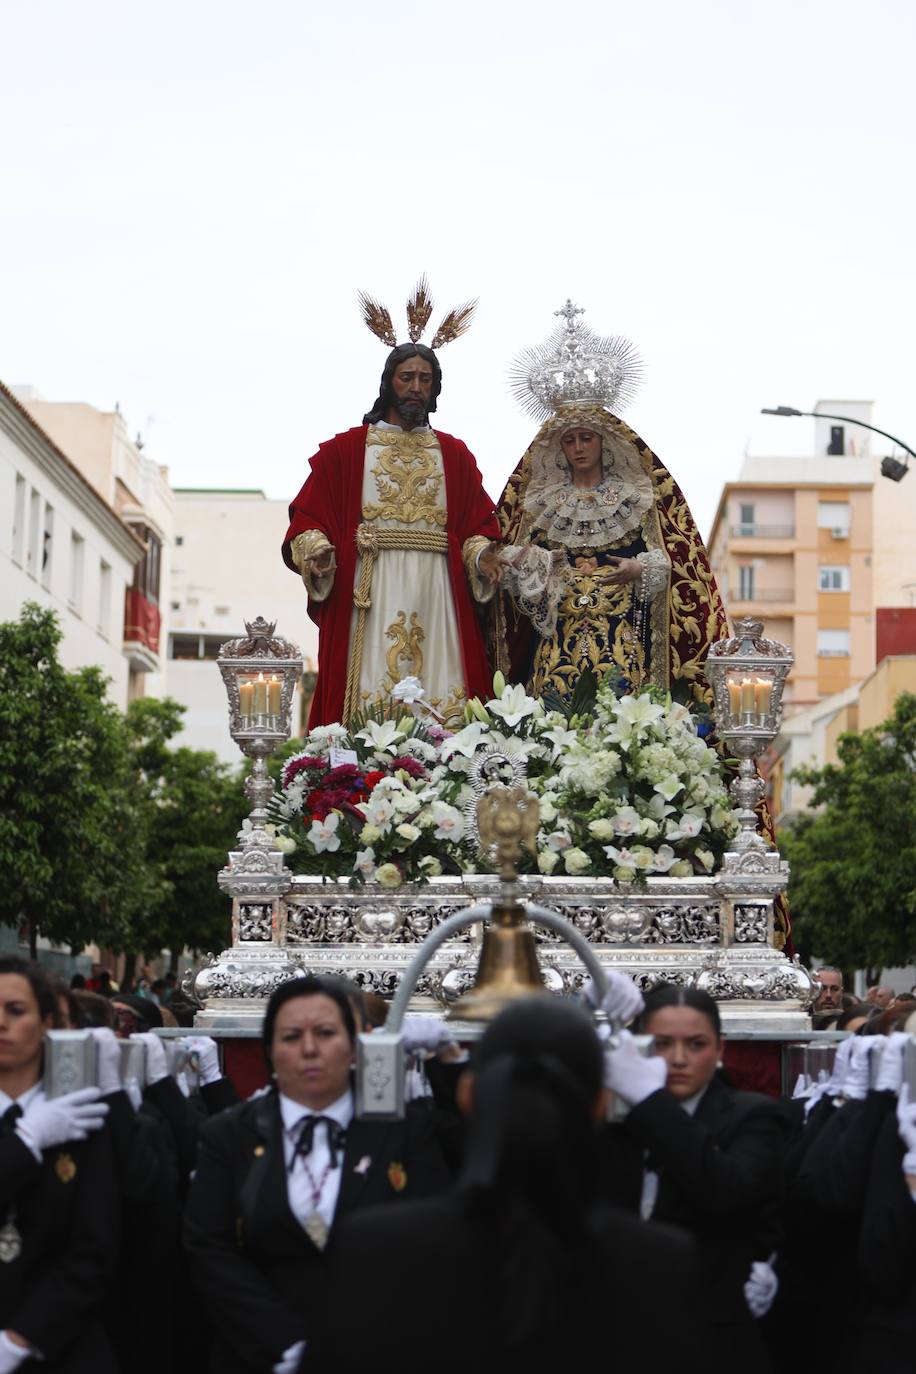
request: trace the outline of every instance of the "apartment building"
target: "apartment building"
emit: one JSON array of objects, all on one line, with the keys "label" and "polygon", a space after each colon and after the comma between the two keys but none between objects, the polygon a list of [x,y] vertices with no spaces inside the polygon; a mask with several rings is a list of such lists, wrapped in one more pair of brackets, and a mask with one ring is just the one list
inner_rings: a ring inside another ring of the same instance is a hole
[{"label": "apartment building", "polygon": [[291,732],[303,734],[317,662],[317,628],[308,616],[304,584],[283,564],[280,551],[288,524],[288,502],[268,499],[262,490],[179,489],[175,489],[174,546],[170,557],[168,662],[167,667],[168,694],[186,707],[185,727],[179,741],[192,747],[210,749],[226,762],[237,763],[241,755],[229,735],[226,691],[215,662],[221,643],[244,633],[245,623],[260,615],[276,623],[276,634],[296,644],[303,653],[305,677],[294,702]]},{"label": "apartment building", "polygon": [[172,542],[173,502],[167,469],[146,456],[141,440],[130,440],[124,416],[117,409],[106,413],[84,402],[55,402],[46,400],[31,385],[11,388],[18,402],[141,542],[142,554],[124,598],[123,642],[129,671],[128,698],[165,695],[164,649],[168,628],[162,589],[168,585]]},{"label": "apartment building", "polygon": [[125,625],[125,604],[146,550],[135,532],[9,391],[0,383],[0,509],[5,513],[0,528],[0,620],[17,620],[25,603],[31,601],[56,613],[62,630],[60,660],[68,670],[98,664],[109,679],[111,700],[124,710],[130,695],[130,656],[132,652]]},{"label": "apartment building", "polygon": [[859,683],[872,672],[883,653],[901,650],[881,644],[882,632],[893,633],[899,646],[901,620],[879,615],[880,610],[913,608],[916,596],[916,473],[897,483],[882,476],[869,431],[828,418],[824,411],[871,423],[871,401],[818,401],[816,420],[790,419],[778,423],[814,427],[814,451],[810,456],[746,457],[738,479],[724,485],[709,541],[710,559],[730,616],[757,615],[765,621],[765,633],[792,646],[796,661],[784,695],[787,707],[798,711]]}]

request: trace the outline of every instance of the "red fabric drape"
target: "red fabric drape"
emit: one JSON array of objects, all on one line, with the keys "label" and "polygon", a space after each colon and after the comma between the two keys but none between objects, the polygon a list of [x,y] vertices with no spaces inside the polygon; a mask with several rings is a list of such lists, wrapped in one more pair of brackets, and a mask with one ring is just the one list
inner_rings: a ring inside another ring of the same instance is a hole
[{"label": "red fabric drape", "polygon": [[[309,603],[308,613],[319,628],[319,675],[309,717],[309,728],[339,721],[343,709],[357,553],[354,534],[362,518],[362,493],[367,425],[353,428],[320,445],[318,453],[309,460],[311,473],[290,507],[290,524],[282,549],[284,561],[295,571],[290,548],[293,538],[309,529],[320,529],[335,547],[337,567],[333,588],[324,603]],[[449,575],[459,633],[468,696],[489,695],[491,676],[480,625],[472,602],[462,560],[462,545],[474,534],[498,540],[499,528],[492,500],[486,495],[474,457],[461,440],[436,430],[442,453],[446,494]]]}]

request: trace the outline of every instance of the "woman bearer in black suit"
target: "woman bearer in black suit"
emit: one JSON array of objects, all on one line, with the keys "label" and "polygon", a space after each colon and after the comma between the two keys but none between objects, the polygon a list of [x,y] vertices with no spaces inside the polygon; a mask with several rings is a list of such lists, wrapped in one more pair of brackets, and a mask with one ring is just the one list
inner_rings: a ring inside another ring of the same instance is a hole
[{"label": "woman bearer in black suit", "polygon": [[613,1199],[648,1221],[672,1223],[690,1232],[700,1245],[715,1334],[707,1354],[709,1371],[741,1368],[743,1374],[757,1374],[772,1368],[755,1318],[764,1315],[775,1292],[775,1281],[767,1262],[779,1245],[783,1150],[788,1121],[780,1105],[761,1095],[734,1090],[717,1071],[722,1044],[718,1006],[705,992],[662,984],[647,994],[637,1029],[655,1037],[655,1056],[642,1058],[624,1032],[622,1047],[607,1054],[605,1083],[632,1108],[624,1121],[606,1130],[608,1185]]},{"label": "woman bearer in black suit", "polygon": [[41,1080],[44,1034],[58,1023],[55,992],[40,968],[15,957],[0,958],[0,1374],[42,1372],[46,1374],[112,1374],[117,1366],[102,1325],[103,1302],[116,1265],[119,1240],[119,1194],[109,1133],[102,1129],[108,1110],[92,1087],[47,1100]]},{"label": "woman bearer in black suit", "polygon": [[275,1084],[269,1092],[213,1117],[202,1130],[200,1155],[186,1207],[185,1245],[216,1336],[212,1368],[222,1374],[286,1374],[295,1370],[324,1300],[325,1250],[342,1216],[372,1203],[397,1203],[443,1191],[451,1180],[438,1146],[431,1111],[423,1104],[411,1104],[403,1123],[362,1122],[355,1119],[352,1074],[355,1057],[354,1014],[345,993],[331,980],[308,977],[288,981],[275,990],[266,1009],[262,1037]]}]

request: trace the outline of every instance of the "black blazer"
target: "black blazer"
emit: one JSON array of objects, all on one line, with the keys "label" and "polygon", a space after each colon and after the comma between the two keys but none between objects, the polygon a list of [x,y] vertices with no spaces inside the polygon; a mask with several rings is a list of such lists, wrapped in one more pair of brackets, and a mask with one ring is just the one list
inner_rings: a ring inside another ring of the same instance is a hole
[{"label": "black blazer", "polygon": [[20,1258],[0,1265],[0,1329],[13,1329],[44,1355],[44,1362],[25,1361],[21,1370],[39,1369],[48,1374],[113,1374],[117,1366],[100,1318],[107,1287],[116,1268],[120,1229],[120,1209],[111,1138],[106,1127],[81,1142],[70,1142],[44,1151],[41,1164],[14,1131],[0,1135],[0,1226],[14,1206],[16,1226],[23,1240]]},{"label": "black blazer", "polygon": [[895,1112],[886,1114],[874,1142],[864,1204],[858,1255],[858,1276],[863,1303],[860,1358],[884,1374],[912,1374],[916,1344],[916,1202],[912,1199],[902,1169],[905,1148],[899,1137]]},{"label": "black blazer", "polygon": [[762,1095],[740,1092],[715,1076],[692,1118],[664,1088],[631,1110],[624,1122],[607,1128],[608,1187],[615,1202],[638,1214],[646,1152],[659,1175],[659,1192],[651,1221],[669,1222],[688,1230],[699,1241],[716,1324],[754,1326],[742,1291],[754,1260],[766,1260],[779,1245],[783,1147],[789,1124],[781,1105]]},{"label": "black blazer", "polygon": [[365,1209],[346,1217],[328,1254],[327,1301],[300,1366],[304,1373],[364,1374],[369,1369],[382,1371],[434,1369],[437,1374],[513,1374],[517,1370],[558,1372],[594,1368],[654,1370],[651,1344],[658,1337],[665,1367],[686,1374],[707,1369],[709,1334],[703,1318],[702,1272],[692,1239],[670,1228],[646,1226],[614,1208],[599,1203],[590,1219],[597,1244],[567,1311],[524,1349],[507,1349],[498,1305],[499,1279],[494,1273],[497,1241],[488,1227],[468,1214],[459,1193],[398,1207]]},{"label": "black blazer", "polygon": [[[317,1248],[291,1213],[287,1200],[287,1174],[277,1093],[271,1092],[218,1114],[203,1127],[197,1169],[190,1188],[185,1215],[185,1242],[193,1273],[213,1323],[216,1340],[213,1368],[223,1374],[249,1374],[269,1370],[289,1346],[310,1336],[316,1314],[322,1308],[326,1253]],[[375,1203],[398,1203],[443,1192],[452,1182],[439,1148],[431,1110],[420,1103],[409,1105],[406,1120],[388,1124],[354,1120],[347,1132],[339,1194],[330,1244],[340,1218],[356,1209]]]}]

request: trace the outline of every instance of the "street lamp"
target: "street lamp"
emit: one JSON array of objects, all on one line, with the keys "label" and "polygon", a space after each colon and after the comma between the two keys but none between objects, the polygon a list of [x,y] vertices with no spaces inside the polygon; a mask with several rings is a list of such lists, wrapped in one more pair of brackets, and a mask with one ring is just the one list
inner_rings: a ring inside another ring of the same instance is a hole
[{"label": "street lamp", "polygon": [[[779,406],[774,408],[762,408],[760,413],[779,416],[824,418],[842,421],[869,430],[889,439],[901,448],[910,456],[916,458],[916,452],[897,437],[874,426],[848,416],[828,414],[823,412],[806,412],[787,406]],[[908,471],[908,463],[889,456],[881,460],[881,475],[899,483]]]}]

